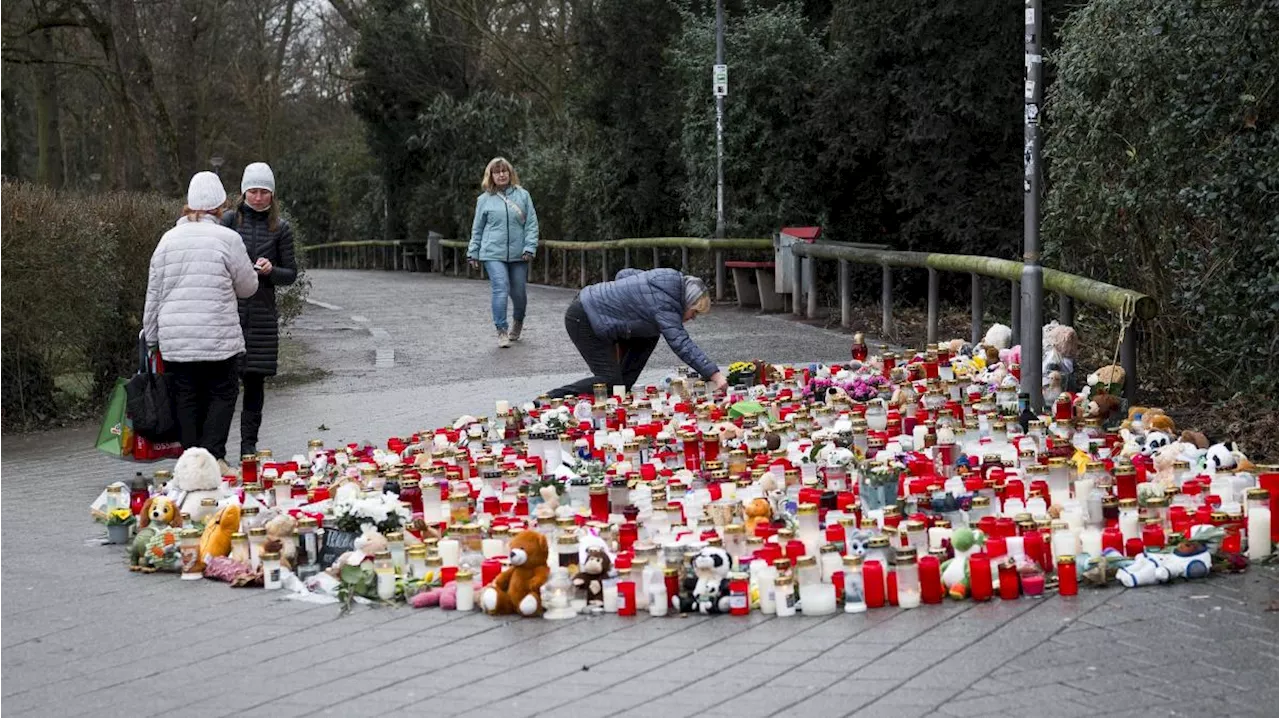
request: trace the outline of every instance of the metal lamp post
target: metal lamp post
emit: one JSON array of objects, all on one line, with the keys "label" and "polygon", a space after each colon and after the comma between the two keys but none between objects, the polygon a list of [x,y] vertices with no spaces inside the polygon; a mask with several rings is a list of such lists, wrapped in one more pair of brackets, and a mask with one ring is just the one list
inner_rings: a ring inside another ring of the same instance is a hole
[{"label": "metal lamp post", "polygon": [[220,179],[220,169],[224,163],[224,159],[220,155],[216,155],[210,158],[209,162],[215,173]]},{"label": "metal lamp post", "polygon": [[[724,0],[716,0],[716,58],[713,70],[713,92],[715,96],[716,114],[716,126],[717,208],[714,238],[722,240],[725,236],[724,198],[724,171],[723,167],[724,151],[723,134],[725,97],[727,96],[727,68],[724,57],[725,52],[724,33],[725,28],[724,13]],[[721,301],[724,297],[726,280],[723,251],[718,249],[715,253],[716,275],[716,299]]]},{"label": "metal lamp post", "polygon": [[1041,0],[1025,0],[1025,60],[1026,76],[1024,90],[1024,261],[1020,282],[1022,353],[1020,391],[1029,395],[1031,408],[1038,412],[1043,406],[1042,372],[1043,272],[1040,263],[1040,198],[1041,184],[1039,115],[1043,96],[1041,38],[1043,24]]}]

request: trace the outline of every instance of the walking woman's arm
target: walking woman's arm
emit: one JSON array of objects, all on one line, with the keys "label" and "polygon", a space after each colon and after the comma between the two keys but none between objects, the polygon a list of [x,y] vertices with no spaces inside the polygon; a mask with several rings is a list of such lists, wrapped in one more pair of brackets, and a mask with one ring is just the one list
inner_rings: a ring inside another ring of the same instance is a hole
[{"label": "walking woman's arm", "polygon": [[526,190],[525,195],[527,207],[527,218],[525,227],[523,253],[532,256],[536,256],[539,240],[539,226],[535,208],[530,194]]},{"label": "walking woman's arm", "polygon": [[484,212],[482,209],[482,205],[485,195],[481,194],[477,199],[471,237],[467,252],[467,258],[478,261],[484,227]]}]

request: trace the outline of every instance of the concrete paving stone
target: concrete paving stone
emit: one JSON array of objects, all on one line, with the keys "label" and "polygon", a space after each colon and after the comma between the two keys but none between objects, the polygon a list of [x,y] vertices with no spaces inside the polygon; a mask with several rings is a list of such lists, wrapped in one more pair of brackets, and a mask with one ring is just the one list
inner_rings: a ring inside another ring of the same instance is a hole
[{"label": "concrete paving stone", "polygon": [[919,706],[934,709],[951,700],[957,700],[957,689],[937,687],[933,688],[902,685],[883,695],[876,701],[877,705],[886,706]]},{"label": "concrete paving stone", "polygon": [[846,677],[828,686],[823,692],[843,695],[872,696],[877,698],[891,691],[900,685],[902,681],[894,679],[878,679],[855,677]]},{"label": "concrete paving stone", "polygon": [[904,681],[944,659],[935,651],[919,651],[911,649],[900,649],[882,656],[858,669],[853,675],[860,678],[883,679],[894,679]]},{"label": "concrete paving stone", "polygon": [[[97,427],[90,425],[6,438],[5,499],[33,510],[10,513],[0,525],[3,646],[0,662],[5,708],[14,715],[146,715],[134,701],[104,705],[96,696],[153,692],[155,684],[188,685],[198,678],[235,688],[221,715],[407,715],[437,712],[509,718],[568,705],[584,718],[599,704],[640,715],[755,715],[848,714],[863,710],[904,718],[929,707],[894,703],[900,697],[919,704],[954,691],[945,705],[968,703],[973,715],[1017,715],[1025,695],[1074,715],[1073,690],[1094,713],[1128,710],[1135,691],[1116,675],[1162,689],[1185,661],[1204,695],[1159,701],[1147,692],[1156,715],[1276,714],[1277,623],[1271,610],[1280,577],[1275,567],[1139,591],[1085,589],[1078,597],[976,604],[965,602],[828,617],[600,617],[558,622],[360,605],[342,618],[337,607],[287,601],[266,592],[128,573],[123,548],[86,544],[102,536],[102,528],[89,523],[50,535],[45,525],[49,515],[80,516],[105,483],[174,464],[137,466],[99,455],[91,446]],[[310,306],[290,329],[292,353],[330,372],[318,382],[270,387],[261,445],[288,456],[316,437],[331,443],[383,439],[486,410],[497,397],[519,402],[583,374],[582,360],[563,336],[560,316],[575,292],[531,286],[525,342],[500,351],[490,337],[486,283],[411,273],[319,271],[312,274],[314,298],[343,308],[342,312]],[[848,335],[720,306],[691,330],[696,341],[722,363],[741,356],[742,336],[752,336],[753,354],[775,361],[838,360],[847,356]],[[219,715],[218,701],[185,702],[177,691],[147,708],[177,716]],[[100,641],[107,615],[116,634],[141,637],[147,660]],[[679,362],[661,343],[640,383],[657,383]],[[396,353],[393,367],[375,368],[371,327],[387,331],[380,343]],[[905,658],[913,652],[936,656],[936,665]],[[858,678],[877,665],[891,678]],[[579,708],[585,690],[600,700]],[[829,682],[811,696],[796,693]]]},{"label": "concrete paving stone", "polygon": [[881,708],[878,702],[873,702],[850,714],[855,718],[883,718],[886,713],[890,713],[896,718],[920,718],[932,713],[931,709],[918,706],[902,706],[898,705]]}]

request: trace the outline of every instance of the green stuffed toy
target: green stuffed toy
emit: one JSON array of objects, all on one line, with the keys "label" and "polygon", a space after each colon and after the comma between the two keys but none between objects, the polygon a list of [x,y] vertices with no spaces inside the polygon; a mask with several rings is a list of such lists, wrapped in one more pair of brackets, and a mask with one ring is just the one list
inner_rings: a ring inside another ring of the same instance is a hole
[{"label": "green stuffed toy", "polygon": [[985,535],[981,532],[965,527],[954,530],[951,541],[956,556],[943,563],[941,577],[943,588],[953,599],[962,600],[968,597],[970,589],[969,556],[982,550],[985,544]]}]

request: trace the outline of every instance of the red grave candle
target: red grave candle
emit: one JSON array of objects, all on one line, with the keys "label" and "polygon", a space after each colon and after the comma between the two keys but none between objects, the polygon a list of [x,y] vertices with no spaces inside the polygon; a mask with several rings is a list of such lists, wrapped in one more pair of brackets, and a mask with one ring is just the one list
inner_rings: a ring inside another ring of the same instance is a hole
[{"label": "red grave candle", "polygon": [[1016,600],[1019,596],[1020,585],[1019,576],[1016,567],[1012,562],[1004,562],[999,569],[1000,595],[1002,600]]},{"label": "red grave candle", "polygon": [[864,563],[862,568],[864,585],[865,601],[868,608],[877,608],[885,606],[885,580],[883,567],[879,561],[873,560]]},{"label": "red grave candle", "polygon": [[617,583],[618,593],[618,615],[623,616],[636,616],[636,585],[634,581],[630,580],[624,580]]},{"label": "red grave candle", "polygon": [[939,559],[935,556],[927,555],[919,558],[918,563],[918,569],[921,586],[921,601],[926,604],[934,604],[941,603],[943,599],[943,592],[941,580]]},{"label": "red grave candle", "polygon": [[1078,579],[1076,569],[1075,557],[1070,555],[1065,555],[1057,557],[1057,565],[1059,585],[1059,595],[1064,596],[1075,596],[1078,592]]},{"label": "red grave candle", "polygon": [[982,551],[969,555],[970,586],[972,598],[977,601],[986,601],[992,598],[993,588],[990,556]]}]

